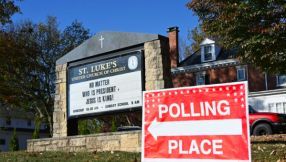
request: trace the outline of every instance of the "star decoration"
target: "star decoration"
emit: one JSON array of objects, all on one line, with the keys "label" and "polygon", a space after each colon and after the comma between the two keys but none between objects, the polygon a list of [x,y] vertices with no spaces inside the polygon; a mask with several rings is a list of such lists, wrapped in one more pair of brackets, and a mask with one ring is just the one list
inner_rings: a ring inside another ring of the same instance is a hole
[{"label": "star decoration", "polygon": [[177,94],[177,92],[174,93]]},{"label": "star decoration", "polygon": [[154,97],[154,94],[151,95]]},{"label": "star decoration", "polygon": [[227,95],[228,96],[230,96],[229,92]]},{"label": "star decoration", "polygon": [[229,87],[226,87],[226,90],[229,90]]},{"label": "star decoration", "polygon": [[183,91],[181,91],[181,94],[183,94]]},{"label": "star decoration", "polygon": [[162,94],[165,95],[165,92]]},{"label": "star decoration", "polygon": [[199,88],[199,92],[202,92],[201,88],[200,90]]},{"label": "star decoration", "polygon": [[220,91],[222,91],[222,88],[219,88]]},{"label": "star decoration", "polygon": [[147,96],[148,97],[149,97],[148,93]]},{"label": "star decoration", "polygon": [[243,108],[244,106],[242,103],[241,107]]},{"label": "star decoration", "polygon": [[233,90],[236,90],[236,87],[234,85]]},{"label": "star decoration", "polygon": [[189,93],[189,91],[186,92]]},{"label": "star decoration", "polygon": [[235,102],[237,102],[237,100],[239,99],[235,98]]},{"label": "star decoration", "polygon": [[193,93],[196,93],[196,90],[193,90]]},{"label": "star decoration", "polygon": [[243,92],[242,92],[239,94],[243,95]]},{"label": "star decoration", "polygon": [[240,89],[243,89],[243,86],[240,86]]},{"label": "star decoration", "polygon": [[154,98],[152,101],[153,102],[155,102]]},{"label": "star decoration", "polygon": [[169,92],[169,95],[171,95],[171,92]]},{"label": "star decoration", "polygon": [[158,102],[160,102],[160,99],[158,99]]},{"label": "star decoration", "polygon": [[160,96],[160,93],[159,93],[156,95]]},{"label": "star decoration", "polygon": [[147,105],[147,108],[149,108],[149,105]]},{"label": "star decoration", "polygon": [[155,107],[154,103],[152,106]]},{"label": "star decoration", "polygon": [[148,113],[151,111],[147,110],[147,114]]},{"label": "star decoration", "polygon": [[206,89],[206,92],[208,92],[208,89]]},{"label": "star decoration", "polygon": [[215,91],[215,88],[213,88],[213,91]]},{"label": "star decoration", "polygon": [[149,100],[146,101],[149,102]]},{"label": "star decoration", "polygon": [[237,96],[237,93],[235,91],[234,96]]},{"label": "star decoration", "polygon": [[241,101],[244,101],[244,98],[241,98]]}]

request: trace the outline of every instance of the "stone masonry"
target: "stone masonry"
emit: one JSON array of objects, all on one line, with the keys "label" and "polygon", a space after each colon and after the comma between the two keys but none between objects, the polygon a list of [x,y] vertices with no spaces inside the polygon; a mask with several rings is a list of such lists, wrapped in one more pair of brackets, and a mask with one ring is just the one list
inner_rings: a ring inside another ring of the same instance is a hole
[{"label": "stone masonry", "polygon": [[67,135],[67,120],[66,116],[67,110],[67,106],[66,99],[67,95],[66,88],[66,76],[67,63],[63,64],[61,64],[56,66],[56,82],[55,80],[56,85],[55,96],[54,108],[53,117],[53,138],[60,137],[66,137]]},{"label": "stone masonry", "polygon": [[156,41],[147,42],[144,44],[145,54],[145,83],[145,87],[146,91],[153,90],[157,90],[167,88],[172,88],[173,84],[171,79],[170,64],[169,44],[167,41],[159,40],[154,40]]},{"label": "stone masonry", "polygon": [[[67,94],[67,63],[56,65],[56,87],[53,120],[53,138],[40,139],[32,140],[28,140],[28,146],[27,150],[30,152],[39,151],[90,151],[94,150],[111,151],[118,151],[141,152],[141,131],[116,132],[114,133],[105,133],[89,135],[75,136],[68,136],[67,113],[67,104],[66,100]],[[170,54],[169,52],[170,48],[168,38],[160,38],[158,39],[144,43],[145,71],[145,91],[155,90],[173,87],[170,68]]]},{"label": "stone masonry", "polygon": [[27,140],[28,145],[27,146],[27,152],[50,151],[65,151],[69,152],[90,151],[96,151],[94,150],[103,151],[116,151],[137,152],[141,152],[141,140],[142,138],[141,131],[136,130],[138,131],[120,132],[104,133],[88,135],[84,135],[64,137],[60,138],[58,137],[41,139]]}]

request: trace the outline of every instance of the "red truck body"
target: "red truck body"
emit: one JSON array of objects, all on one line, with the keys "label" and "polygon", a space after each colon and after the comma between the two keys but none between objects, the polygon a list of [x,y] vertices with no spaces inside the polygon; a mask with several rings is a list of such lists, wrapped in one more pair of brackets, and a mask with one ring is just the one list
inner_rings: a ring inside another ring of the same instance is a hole
[{"label": "red truck body", "polygon": [[269,112],[259,112],[254,109],[250,106],[249,107],[249,117],[250,133],[254,135],[264,135],[276,133],[286,133],[286,114],[273,113]]}]

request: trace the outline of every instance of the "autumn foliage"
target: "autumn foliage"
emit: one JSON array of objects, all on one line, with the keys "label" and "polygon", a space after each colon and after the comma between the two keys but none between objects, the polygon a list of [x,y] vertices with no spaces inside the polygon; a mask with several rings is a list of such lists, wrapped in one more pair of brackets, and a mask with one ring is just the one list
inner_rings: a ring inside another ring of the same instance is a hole
[{"label": "autumn foliage", "polygon": [[203,28],[205,32],[220,40],[222,46],[226,48],[235,47],[239,48],[239,52],[238,56],[241,61],[251,63],[255,66],[266,72],[273,72],[280,75],[286,74],[286,54],[285,56],[286,47],[285,43],[286,37],[285,27],[286,15],[286,0],[250,0],[252,1],[244,0],[194,0],[186,4],[186,7],[194,12],[198,16]]}]

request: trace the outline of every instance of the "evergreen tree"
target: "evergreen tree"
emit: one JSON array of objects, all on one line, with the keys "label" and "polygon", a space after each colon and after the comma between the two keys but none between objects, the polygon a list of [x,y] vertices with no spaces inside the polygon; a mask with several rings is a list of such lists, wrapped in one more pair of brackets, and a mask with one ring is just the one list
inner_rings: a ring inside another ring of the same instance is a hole
[{"label": "evergreen tree", "polygon": [[116,124],[116,120],[115,118],[112,122],[111,129],[110,127],[110,132],[117,132],[117,128],[115,122]]},{"label": "evergreen tree", "polygon": [[35,128],[34,133],[32,137],[32,139],[38,139],[39,137],[39,133],[38,135],[39,131],[40,130],[36,129]]},{"label": "evergreen tree", "polygon": [[19,149],[19,143],[18,138],[16,134],[16,128],[14,128],[14,131],[13,136],[10,142],[10,150],[13,151],[18,151]]},{"label": "evergreen tree", "polygon": [[85,123],[84,121],[84,127],[81,132],[80,134],[83,135],[90,134],[89,130],[88,129],[87,119]]}]

